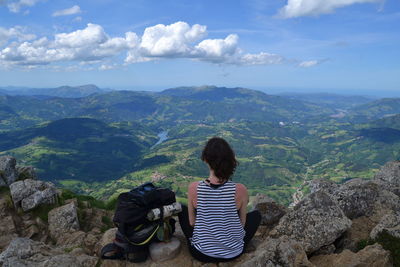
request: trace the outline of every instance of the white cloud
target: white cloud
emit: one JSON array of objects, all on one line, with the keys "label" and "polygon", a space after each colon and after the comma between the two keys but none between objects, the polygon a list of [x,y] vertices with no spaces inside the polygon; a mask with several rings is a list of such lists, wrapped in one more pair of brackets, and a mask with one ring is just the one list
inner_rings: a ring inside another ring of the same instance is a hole
[{"label": "white cloud", "polygon": [[146,28],[142,37],[140,47],[144,54],[148,56],[158,57],[159,56],[168,56],[172,57],[186,55],[190,52],[191,48],[190,45],[196,41],[202,38],[206,35],[206,26],[196,24],[191,27],[186,22],[178,22],[168,25],[159,24],[155,26]]},{"label": "white cloud", "polygon": [[316,60],[303,61],[299,63],[298,62],[298,67],[307,68],[316,66],[326,62],[330,60],[328,58],[324,58],[326,59]]},{"label": "white cloud", "polygon": [[[239,37],[235,34],[230,34],[224,38],[218,39],[205,39],[207,35],[206,26],[196,24],[191,26],[184,22],[177,22],[169,25],[160,24],[146,28],[141,36],[133,32],[126,32],[124,37],[110,37],[100,25],[88,23],[86,28],[67,33],[56,34],[53,39],[45,37],[39,38],[25,33],[24,29],[15,27],[10,29],[0,28],[0,66],[30,66],[51,64],[55,65],[59,62],[98,65],[97,69],[106,70],[121,64],[121,60],[125,53],[124,64],[130,64],[155,60],[178,58],[185,58],[218,64],[253,65],[280,64],[294,62],[279,55],[265,52],[255,53],[244,53],[239,46]],[[305,67],[314,63],[300,63],[301,66]]]},{"label": "white cloud", "polygon": [[303,16],[314,16],[322,14],[332,13],[335,9],[355,4],[364,3],[374,3],[381,2],[384,0],[288,0],[288,3],[281,9],[279,13],[282,17],[287,18],[293,18]]},{"label": "white cloud", "polygon": [[65,16],[77,14],[81,13],[81,10],[79,6],[78,5],[74,5],[73,7],[61,10],[56,11],[51,15],[55,17],[60,16]]},{"label": "white cloud", "polygon": [[20,26],[16,26],[8,29],[1,27],[0,28],[0,46],[3,45],[12,39],[17,39],[15,40],[21,41],[32,40],[36,38],[35,34],[31,34],[25,33],[26,29]]},{"label": "white cloud", "polygon": [[85,29],[69,33],[56,34],[52,42],[45,37],[32,42],[14,43],[0,51],[0,60],[12,62],[18,65],[34,65],[47,64],[60,61],[78,61],[87,62],[99,60],[118,55],[122,52],[134,47],[137,45],[137,38],[136,34],[130,32],[126,33],[125,38],[119,37],[111,38],[106,34],[101,26],[89,23]]},{"label": "white cloud", "polygon": [[298,66],[300,67],[309,68],[307,67],[312,67],[318,64],[319,62],[316,60],[312,60],[310,61],[304,61],[299,63]]},{"label": "white cloud", "polygon": [[10,11],[14,13],[16,13],[20,12],[21,9],[25,7],[29,7],[34,6],[34,5],[43,0],[6,0],[2,2],[8,3],[7,4],[7,6]]}]

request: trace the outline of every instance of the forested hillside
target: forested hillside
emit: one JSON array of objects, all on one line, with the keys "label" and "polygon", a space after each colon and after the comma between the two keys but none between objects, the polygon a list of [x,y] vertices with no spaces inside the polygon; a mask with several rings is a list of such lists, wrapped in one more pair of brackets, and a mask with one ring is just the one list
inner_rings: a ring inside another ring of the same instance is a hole
[{"label": "forested hillside", "polygon": [[152,180],[175,189],[179,197],[185,198],[188,182],[204,178],[208,175],[206,166],[200,161],[200,153],[207,139],[213,136],[221,136],[229,141],[236,152],[240,164],[233,179],[246,185],[252,196],[261,191],[286,204],[291,203],[291,195],[298,189],[307,190],[304,182],[316,178],[325,178],[340,182],[356,177],[370,178],[383,163],[400,158],[400,116],[388,116],[400,112],[396,107],[397,99],[374,100],[356,96],[349,97],[333,95],[292,95],[276,96],[249,89],[205,86],[201,87],[180,87],[157,92],[114,91],[97,93],[78,98],[68,98],[49,96],[0,96],[0,154],[11,154],[24,162],[36,167],[41,177],[73,190],[100,198],[108,198],[145,181]]}]

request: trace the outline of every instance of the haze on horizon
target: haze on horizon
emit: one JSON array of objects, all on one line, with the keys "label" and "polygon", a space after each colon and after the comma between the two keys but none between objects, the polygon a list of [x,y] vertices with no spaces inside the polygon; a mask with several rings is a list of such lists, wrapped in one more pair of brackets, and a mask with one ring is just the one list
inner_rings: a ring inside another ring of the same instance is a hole
[{"label": "haze on horizon", "polygon": [[93,83],[101,87],[120,89],[159,90],[179,86],[212,84],[229,87],[243,87],[274,92],[297,91],[363,94],[370,92],[398,95],[400,81],[399,51],[400,39],[400,2],[392,0],[324,0],[282,0],[278,1],[240,0],[233,4],[227,0],[194,2],[189,0],[169,1],[131,1],[91,0],[84,1],[0,0],[0,86],[52,87]]}]

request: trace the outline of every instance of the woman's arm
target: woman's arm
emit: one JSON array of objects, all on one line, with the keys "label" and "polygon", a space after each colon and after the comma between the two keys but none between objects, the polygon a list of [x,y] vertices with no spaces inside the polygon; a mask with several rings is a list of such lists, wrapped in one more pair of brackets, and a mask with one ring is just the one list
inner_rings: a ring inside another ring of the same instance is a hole
[{"label": "woman's arm", "polygon": [[248,195],[247,188],[242,184],[236,184],[236,199],[237,207],[239,211],[239,217],[242,225],[245,226],[247,213],[247,205],[249,200]]},{"label": "woman's arm", "polygon": [[195,209],[197,206],[197,186],[199,182],[192,182],[188,187],[188,206],[189,222],[191,226],[194,226],[196,219]]}]

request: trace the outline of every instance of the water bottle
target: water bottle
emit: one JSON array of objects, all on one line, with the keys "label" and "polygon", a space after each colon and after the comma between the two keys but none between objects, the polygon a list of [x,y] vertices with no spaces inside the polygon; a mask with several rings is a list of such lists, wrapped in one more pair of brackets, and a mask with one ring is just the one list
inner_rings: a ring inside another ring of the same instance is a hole
[{"label": "water bottle", "polygon": [[[180,203],[179,202],[175,202],[172,204],[161,207],[163,208],[163,218],[170,217],[177,214],[182,211],[182,207]],[[161,212],[159,208],[155,208],[148,212],[147,217],[148,220],[150,221],[154,221],[160,219],[161,215]]]}]

